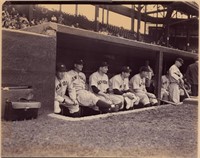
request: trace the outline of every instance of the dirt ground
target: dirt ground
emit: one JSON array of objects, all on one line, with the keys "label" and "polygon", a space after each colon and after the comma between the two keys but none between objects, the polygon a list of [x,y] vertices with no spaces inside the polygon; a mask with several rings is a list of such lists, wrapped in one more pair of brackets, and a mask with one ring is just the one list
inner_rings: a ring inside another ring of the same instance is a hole
[{"label": "dirt ground", "polygon": [[125,157],[144,158],[152,158],[156,157],[163,158],[197,158],[197,121],[198,111],[196,105],[164,106],[158,109],[154,109],[122,115],[117,115],[106,118],[92,120],[71,122],[57,119],[47,116],[48,112],[44,113],[40,113],[38,119],[34,120],[9,122],[2,121],[2,156],[19,157],[46,156],[50,157],[54,156],[77,157],[90,156],[94,157],[101,156]]}]

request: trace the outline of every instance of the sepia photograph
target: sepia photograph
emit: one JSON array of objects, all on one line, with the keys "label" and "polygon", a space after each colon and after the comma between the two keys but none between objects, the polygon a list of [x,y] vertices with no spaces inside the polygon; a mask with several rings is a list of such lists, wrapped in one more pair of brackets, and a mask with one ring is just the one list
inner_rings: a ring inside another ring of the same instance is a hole
[{"label": "sepia photograph", "polygon": [[1,2],[1,120],[1,157],[122,157],[145,158],[195,158],[199,157],[198,148],[198,123],[199,43],[199,3],[195,1],[120,1],[114,0],[104,1],[34,1],[13,0]]}]

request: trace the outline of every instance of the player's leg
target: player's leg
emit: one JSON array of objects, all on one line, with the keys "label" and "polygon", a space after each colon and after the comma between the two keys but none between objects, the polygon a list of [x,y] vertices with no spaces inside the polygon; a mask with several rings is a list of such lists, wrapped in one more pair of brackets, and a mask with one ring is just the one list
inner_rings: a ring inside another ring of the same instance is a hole
[{"label": "player's leg", "polygon": [[152,93],[151,92],[152,97],[150,98],[149,99],[151,106],[157,106],[158,104],[158,102],[155,95]]},{"label": "player's leg", "polygon": [[68,96],[64,96],[64,97],[66,104],[61,104],[64,106],[68,108],[69,110],[70,116],[73,117],[80,117],[81,116],[80,109],[78,104],[76,105],[75,106],[73,102]]},{"label": "player's leg", "polygon": [[180,92],[178,84],[174,83],[171,83],[169,86],[169,95],[170,101],[174,102],[175,103],[179,103],[180,101]]},{"label": "player's leg", "polygon": [[59,114],[61,113],[61,110],[60,105],[58,101],[54,101],[54,113]]},{"label": "player's leg", "polygon": [[110,94],[109,93],[109,97],[112,102],[116,107],[116,109],[119,109],[117,110],[121,109],[124,103],[124,97],[120,95]]},{"label": "player's leg", "polygon": [[140,101],[139,100],[139,104],[134,106],[136,108],[141,108],[150,106],[150,101],[148,97],[145,93],[141,92],[137,93],[134,94],[139,97]]}]

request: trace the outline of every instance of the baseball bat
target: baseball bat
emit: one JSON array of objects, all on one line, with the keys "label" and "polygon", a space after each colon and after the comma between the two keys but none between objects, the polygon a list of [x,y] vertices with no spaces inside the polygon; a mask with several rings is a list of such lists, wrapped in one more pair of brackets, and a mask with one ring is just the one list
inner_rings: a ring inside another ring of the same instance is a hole
[{"label": "baseball bat", "polygon": [[178,85],[184,90],[184,91],[187,97],[187,98],[191,98],[186,89],[185,90],[185,86],[181,84]]}]

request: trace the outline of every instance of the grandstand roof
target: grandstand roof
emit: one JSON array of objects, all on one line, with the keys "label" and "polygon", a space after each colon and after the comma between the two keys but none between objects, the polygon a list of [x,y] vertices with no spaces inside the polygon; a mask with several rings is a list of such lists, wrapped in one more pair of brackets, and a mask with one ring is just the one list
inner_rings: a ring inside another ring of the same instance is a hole
[{"label": "grandstand roof", "polygon": [[[198,16],[199,14],[199,8],[197,3],[193,2],[160,2],[155,4],[161,4],[165,9],[161,10],[157,10],[153,11],[155,13],[163,11],[167,11],[167,13],[165,17],[154,17],[150,16],[146,13],[142,13],[141,11],[141,20],[147,22],[161,24],[172,23],[183,20],[180,18],[176,19],[172,17],[171,18],[172,13],[174,10],[178,11],[187,15]],[[102,8],[107,9],[114,12],[131,18],[133,16],[134,18],[138,18],[139,14],[139,11],[135,9],[120,5],[98,5]],[[143,3],[143,4],[148,6],[149,4],[153,4],[151,3]]]}]

